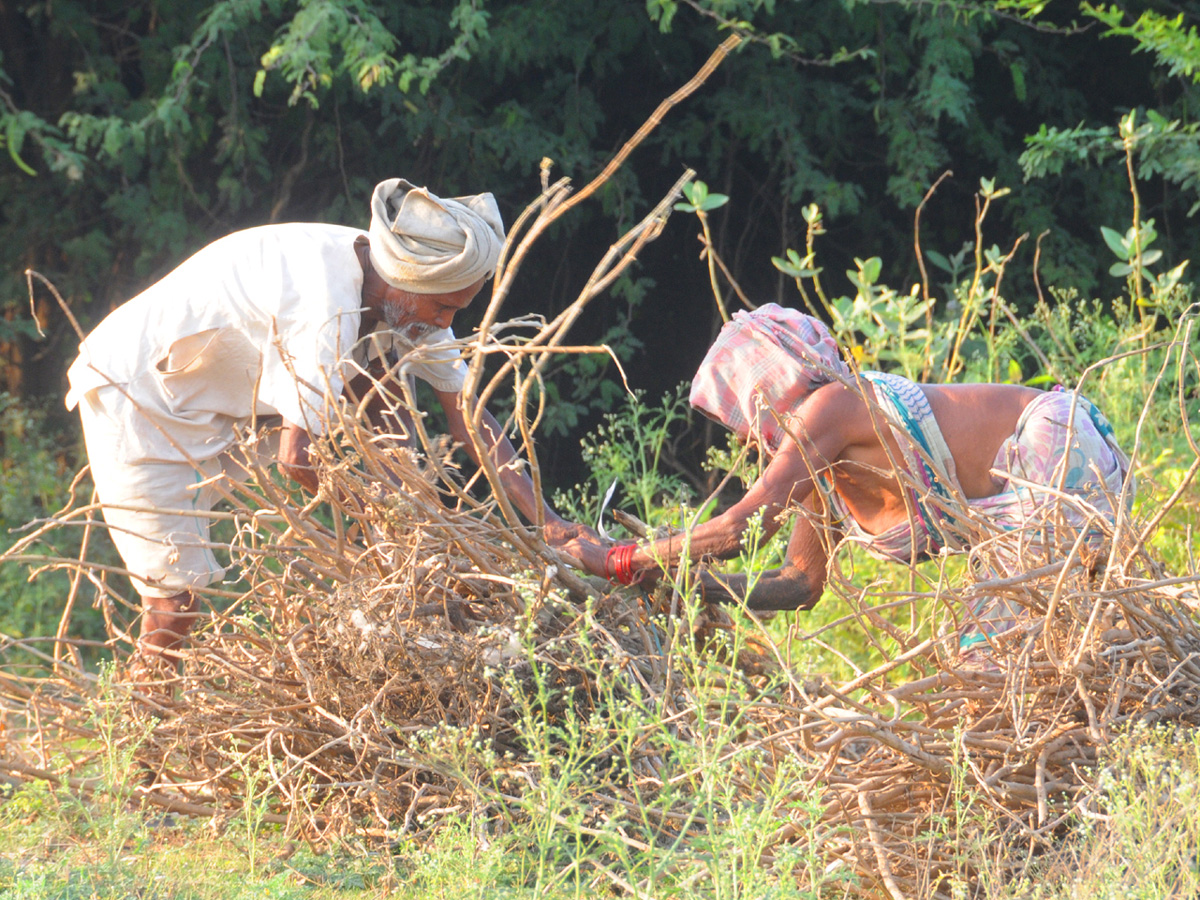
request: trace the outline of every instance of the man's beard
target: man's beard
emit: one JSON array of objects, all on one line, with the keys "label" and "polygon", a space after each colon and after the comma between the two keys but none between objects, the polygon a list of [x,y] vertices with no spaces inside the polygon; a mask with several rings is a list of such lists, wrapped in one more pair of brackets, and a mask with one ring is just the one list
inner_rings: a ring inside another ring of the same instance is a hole
[{"label": "man's beard", "polygon": [[417,342],[427,335],[439,329],[436,325],[415,321],[416,307],[408,297],[394,301],[385,301],[382,305],[382,312],[384,320],[388,327],[399,332],[409,340]]}]

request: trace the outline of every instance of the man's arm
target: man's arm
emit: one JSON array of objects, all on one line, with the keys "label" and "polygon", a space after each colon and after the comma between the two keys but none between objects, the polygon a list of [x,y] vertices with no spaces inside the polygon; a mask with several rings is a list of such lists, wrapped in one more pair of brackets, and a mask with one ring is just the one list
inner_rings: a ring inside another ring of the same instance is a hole
[{"label": "man's arm", "polygon": [[416,449],[418,444],[411,417],[402,400],[405,394],[400,384],[380,366],[375,365],[367,372],[357,374],[345,384],[343,394],[375,432],[388,435],[395,444]]},{"label": "man's arm", "polygon": [[[590,537],[595,535],[589,528],[565,521],[537,494],[532,481],[526,472],[515,449],[499,424],[486,408],[482,414],[482,427],[480,435],[499,474],[502,487],[524,517],[530,522],[537,522],[537,511],[540,505],[545,525],[543,534],[546,542],[554,546],[581,535]],[[455,441],[461,444],[476,463],[480,463],[469,435],[460,403],[460,394],[434,391],[446,415],[450,434]]]}]

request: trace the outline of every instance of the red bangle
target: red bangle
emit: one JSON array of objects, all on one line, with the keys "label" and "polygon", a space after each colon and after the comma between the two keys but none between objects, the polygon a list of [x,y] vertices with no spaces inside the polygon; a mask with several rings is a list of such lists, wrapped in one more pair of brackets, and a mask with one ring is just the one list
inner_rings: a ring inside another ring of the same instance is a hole
[{"label": "red bangle", "polygon": [[632,565],[632,560],[637,544],[630,543],[612,546],[606,554],[605,567],[605,576],[611,580],[623,585],[634,584],[635,576]]},{"label": "red bangle", "polygon": [[606,553],[604,569],[604,577],[611,581],[615,581],[615,567],[614,558],[623,545],[618,544],[614,544]]}]

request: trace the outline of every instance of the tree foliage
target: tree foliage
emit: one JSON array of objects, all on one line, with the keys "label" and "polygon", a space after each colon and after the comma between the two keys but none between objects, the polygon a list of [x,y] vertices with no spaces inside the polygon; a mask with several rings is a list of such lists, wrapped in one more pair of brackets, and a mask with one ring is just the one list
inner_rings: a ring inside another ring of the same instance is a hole
[{"label": "tree foliage", "polygon": [[[0,196],[3,218],[0,339],[9,390],[57,395],[76,343],[63,318],[38,297],[50,338],[35,344],[22,271],[31,266],[57,283],[86,327],[207,241],[234,229],[271,221],[319,219],[363,225],[367,193],[377,179],[400,174],[446,193],[492,190],[510,221],[536,192],[543,158],[578,183],[594,174],[666,94],[690,77],[727,30],[748,38],[701,92],[675,111],[620,174],[526,266],[512,312],[550,311],[574,294],[598,252],[689,164],[728,201],[709,221],[713,245],[753,298],[793,301],[791,281],[769,262],[805,240],[804,208],[819,206],[825,226],[822,251],[833,271],[853,269],[854,256],[879,256],[892,282],[914,281],[913,214],[922,207],[922,242],[940,258],[950,260],[970,241],[975,187],[983,177],[1015,189],[993,221],[989,244],[1049,231],[1041,255],[1041,277],[1088,293],[1116,291],[1099,227],[1129,228],[1128,189],[1116,121],[1142,109],[1137,161],[1145,209],[1168,260],[1196,243],[1197,135],[1187,111],[1197,100],[1197,2],[1127,12],[1121,5],[1013,0],[553,0],[532,5],[514,0],[179,0],[170,4],[18,0],[0,7]],[[651,346],[653,362],[631,360],[634,383],[659,391],[690,375],[717,323],[705,268],[695,260],[695,231],[683,217],[643,255],[642,268],[610,305],[581,321],[581,340],[627,329],[627,349]],[[1010,289],[1029,298],[1033,240],[1010,270]],[[599,412],[567,382],[554,389],[576,418]],[[925,194],[947,168],[955,172],[932,198]]]}]

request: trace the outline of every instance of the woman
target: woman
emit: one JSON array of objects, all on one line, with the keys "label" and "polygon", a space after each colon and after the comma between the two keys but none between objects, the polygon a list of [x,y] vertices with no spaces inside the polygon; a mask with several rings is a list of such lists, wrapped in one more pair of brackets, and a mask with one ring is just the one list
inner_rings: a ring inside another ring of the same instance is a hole
[{"label": "woman", "polygon": [[[821,533],[827,526],[861,544],[876,557],[910,563],[939,552],[969,550],[981,519],[1005,531],[1051,525],[1061,513],[1075,527],[1099,516],[1112,522],[1130,467],[1103,415],[1085,398],[1069,391],[1044,392],[1018,385],[974,384],[920,385],[896,375],[866,371],[858,378],[842,360],[836,344],[821,321],[771,303],[750,313],[738,313],[723,329],[693,379],[691,404],[732,430],[743,443],[756,442],[770,463],[740,501],[690,532],[646,544],[610,546],[584,537],[563,546],[593,573],[624,583],[651,578],[678,564],[685,549],[690,560],[734,558],[742,551],[750,519],[761,512],[763,540],[775,533],[788,513],[797,512],[783,567],[752,576],[701,574],[700,585],[705,600],[744,602],[756,610],[811,608],[821,597],[828,561]],[[1008,628],[1007,611],[975,610],[989,627],[963,638],[967,646]]]}]

